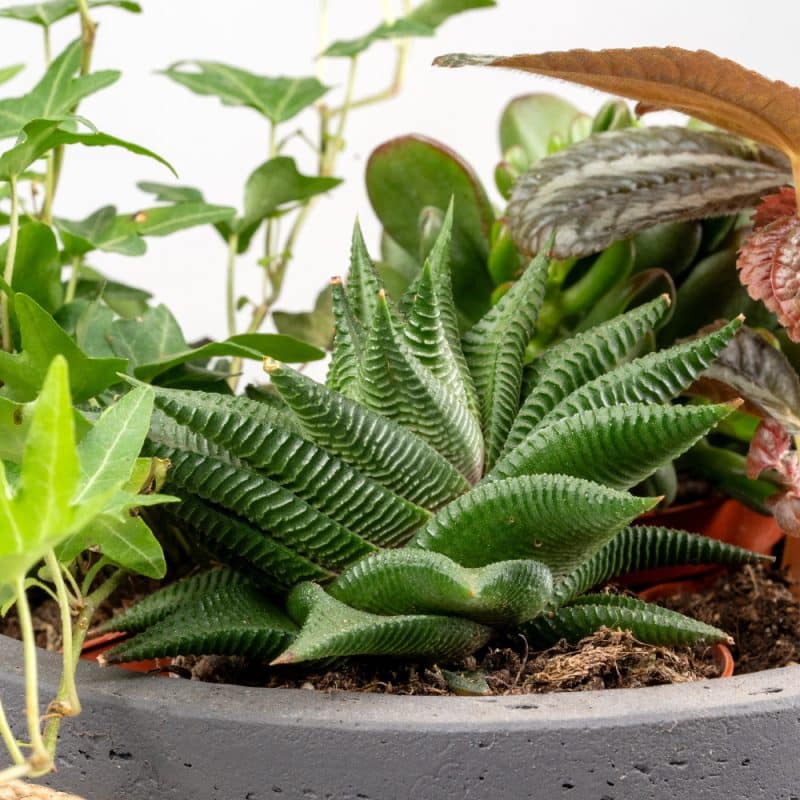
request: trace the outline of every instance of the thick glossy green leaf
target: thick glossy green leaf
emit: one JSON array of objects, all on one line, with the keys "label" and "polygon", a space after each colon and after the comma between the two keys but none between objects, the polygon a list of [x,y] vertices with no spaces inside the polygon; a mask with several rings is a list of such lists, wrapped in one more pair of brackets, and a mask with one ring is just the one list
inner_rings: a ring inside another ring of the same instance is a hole
[{"label": "thick glossy green leaf", "polygon": [[[29,222],[21,226],[18,236],[13,275],[11,285],[15,292],[22,292],[30,297],[49,313],[53,313],[62,305],[63,291],[61,283],[61,266],[57,242],[52,231],[48,226],[38,222]],[[7,242],[0,250],[0,259],[4,264],[7,253]]]},{"label": "thick glossy green leaf", "polygon": [[301,631],[290,647],[271,663],[278,665],[338,656],[373,655],[409,656],[424,658],[448,659],[471,653],[487,642],[491,634],[490,628],[462,618],[433,615],[416,615],[382,616],[353,609],[333,598],[320,587],[311,583],[302,583],[289,595],[288,608],[291,617],[302,624]]},{"label": "thick glossy green leaf", "polygon": [[155,389],[156,403],[159,408],[182,425],[222,447],[350,530],[363,536],[375,544],[389,546],[400,544],[430,516],[426,511],[400,498],[332,454],[307,441],[283,425],[283,419],[267,406],[246,398],[191,391]]},{"label": "thick glossy green leaf", "polygon": [[594,633],[602,626],[631,631],[636,639],[649,644],[669,646],[688,645],[701,641],[710,643],[719,642],[733,643],[731,637],[721,630],[678,613],[634,598],[620,595],[600,594],[583,596],[573,604],[541,616],[525,627],[526,634],[539,644],[552,643],[564,638],[570,641],[577,641]]},{"label": "thick glossy green leaf", "polygon": [[606,543],[624,526],[656,504],[654,499],[636,497],[586,481],[559,475],[535,475],[483,483],[445,507],[421,529],[413,541],[414,546],[442,553],[464,566],[475,567],[511,559],[534,559],[546,565],[557,575],[571,572]]},{"label": "thick glossy green leaf", "polygon": [[169,484],[233,511],[286,546],[326,568],[336,569],[374,550],[373,546],[260,472],[229,456],[199,437],[187,437],[182,443],[186,449],[179,449],[174,443],[181,432],[171,431],[166,424],[151,432],[144,453],[170,460]]},{"label": "thick glossy green leaf", "polygon": [[269,77],[254,74],[223,63],[208,61],[182,61],[170,66],[163,74],[197,94],[217,97],[226,105],[249,107],[257,111],[275,124],[287,121],[322,97],[329,89],[314,77],[305,78]]},{"label": "thick glossy green leaf", "polygon": [[124,371],[126,364],[125,359],[113,358],[89,358],[58,325],[48,313],[26,295],[18,294],[15,298],[15,308],[19,324],[23,351],[18,354],[0,352],[0,379],[4,384],[2,391],[5,396],[13,400],[25,402],[34,399],[43,382],[53,356],[58,354],[64,357],[69,366],[71,392],[74,402],[82,402],[101,393],[105,389],[119,382],[118,372]]},{"label": "thick glossy green leaf", "polygon": [[[78,2],[74,0],[49,0],[48,2],[10,6],[0,9],[0,17],[4,17],[32,23],[43,27],[47,27],[60,20],[70,15],[78,13]],[[88,0],[88,8],[96,8],[106,6],[116,7],[134,13],[141,13],[140,3],[129,0]]]},{"label": "thick glossy green leaf", "polygon": [[690,564],[722,564],[732,566],[773,560],[769,557],[704,536],[683,531],[653,526],[632,526],[624,529],[572,572],[561,576],[555,585],[555,604],[559,605],[575,599],[586,591],[610,579],[631,572],[659,567],[676,566]]},{"label": "thick glossy green leaf", "polygon": [[210,552],[224,563],[236,566],[241,565],[243,571],[269,580],[269,585],[274,588],[287,590],[303,580],[329,581],[334,574],[282,544],[233,513],[205,502],[194,496],[177,492],[181,499],[181,504],[166,507],[165,512],[191,537],[192,541],[207,548]]},{"label": "thick glossy green leaf", "polygon": [[138,635],[107,652],[102,658],[103,664],[115,664],[150,658],[180,655],[243,655],[255,658],[270,658],[283,649],[291,641],[296,629],[290,620],[255,588],[245,583],[234,583],[197,596],[182,605],[173,613]]},{"label": "thick glossy green leaf", "polygon": [[468,489],[469,485],[465,478],[427,443],[417,436],[378,414],[280,364],[270,363],[266,367],[275,386],[296,416],[304,436],[354,466],[361,472],[407,500],[426,508],[437,508]]},{"label": "thick glossy green leaf", "polygon": [[53,60],[43,76],[30,92],[22,96],[0,100],[0,139],[18,136],[26,125],[35,119],[60,119],[71,112],[83,98],[112,84],[120,77],[120,72],[107,70],[76,77],[81,61],[81,43],[79,38],[72,42]]},{"label": "thick glossy green leaf", "polygon": [[669,310],[669,298],[662,296],[626,314],[617,317],[584,333],[571,337],[548,349],[526,370],[525,383],[528,388],[524,402],[515,420],[503,451],[513,450],[536,426],[540,420],[576,389],[613,369],[633,354],[645,335],[652,331]]},{"label": "thick glossy green leaf", "polygon": [[521,147],[530,165],[549,154],[549,145],[554,136],[565,142],[569,142],[570,132],[576,118],[583,116],[577,107],[560,97],[543,93],[534,93],[520,96],[509,102],[501,114],[499,125],[500,148],[503,153],[516,146]]},{"label": "thick glossy green leaf", "polygon": [[576,257],[598,252],[613,242],[661,223],[699,219],[733,212],[753,207],[764,193],[777,189],[792,179],[788,161],[777,153],[721,131],[695,131],[676,126],[625,129],[595,135],[545,159],[515,183],[508,209],[508,225],[521,251],[534,254],[543,248],[551,235],[556,235],[552,254],[559,258]]},{"label": "thick glossy green leaf", "polygon": [[694,382],[709,366],[726,347],[743,323],[740,318],[705,336],[646,355],[612,370],[575,390],[543,418],[539,425],[544,426],[586,410],[631,403],[660,403],[672,399]]},{"label": "thick glossy green leaf", "polygon": [[366,174],[367,191],[373,208],[388,235],[404,250],[412,254],[420,253],[421,235],[419,217],[424,208],[433,207],[445,212],[452,199],[454,203],[454,222],[450,251],[453,292],[457,306],[471,321],[477,320],[488,308],[492,282],[486,268],[489,232],[494,219],[492,206],[476,174],[456,153],[439,143],[417,135],[410,135],[393,139],[378,147],[369,158]]},{"label": "thick glossy green leaf", "polygon": [[543,300],[549,264],[547,257],[543,254],[532,261],[521,277],[493,308],[465,335],[463,341],[464,353],[478,393],[486,448],[486,465],[490,469],[500,454],[518,410],[525,350],[535,330],[539,309]]},{"label": "thick glossy green leaf", "polygon": [[252,172],[246,182],[244,200],[244,216],[239,225],[240,229],[253,225],[274,214],[290,203],[302,202],[316,195],[329,191],[341,183],[341,179],[331,177],[307,176],[300,173],[293,158],[286,156],[277,156],[266,161]]},{"label": "thick glossy green leaf", "polygon": [[527,474],[556,473],[586,478],[618,489],[627,489],[642,481],[663,464],[674,459],[687,450],[720,421],[730,414],[734,407],[730,405],[683,406],[653,406],[632,404],[585,411],[533,432],[515,448],[504,455],[496,465],[490,477],[496,479]]},{"label": "thick glossy green leaf", "polygon": [[383,551],[360,561],[348,569],[326,588],[327,592],[342,603],[361,610],[383,615],[412,614],[441,614],[465,617],[489,625],[516,625],[531,619],[542,611],[549,602],[553,585],[550,570],[537,560],[519,560],[495,562],[479,568],[466,569],[440,553],[411,549]]},{"label": "thick glossy green leaf", "polygon": [[203,596],[212,594],[247,581],[241,574],[231,569],[224,568],[203,571],[169,584],[144,597],[133,605],[99,625],[98,630],[102,632],[121,631],[136,633],[149,628],[190,602]]},{"label": "thick glossy green leaf", "polygon": [[687,222],[661,223],[638,233],[634,238],[635,259],[634,272],[657,268],[664,269],[674,276],[681,275],[691,266],[699,252],[703,235],[703,226],[696,220]]},{"label": "thick glossy green leaf", "polygon": [[466,406],[424,368],[406,347],[396,326],[384,294],[381,292],[373,326],[367,337],[359,375],[359,398],[364,405],[422,438],[459,470],[471,484],[481,477],[483,462],[483,439],[478,421]]},{"label": "thick glossy green leaf", "polygon": [[273,311],[271,317],[279,333],[287,335],[307,343],[322,350],[330,349],[334,335],[334,318],[331,305],[331,288],[325,288],[318,294],[312,311],[290,313],[281,311]]}]

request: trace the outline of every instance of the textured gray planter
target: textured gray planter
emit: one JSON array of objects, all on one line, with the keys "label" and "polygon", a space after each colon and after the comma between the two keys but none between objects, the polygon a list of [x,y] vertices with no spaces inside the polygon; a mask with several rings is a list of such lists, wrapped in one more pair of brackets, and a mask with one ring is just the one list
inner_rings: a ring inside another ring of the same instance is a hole
[{"label": "textured gray planter", "polygon": [[[79,675],[85,714],[65,724],[58,758],[59,772],[45,782],[95,800],[349,800],[559,798],[566,800],[756,800],[800,800],[800,666],[696,684],[643,689],[501,698],[431,698],[349,694],[330,695],[301,690],[262,690],[142,676],[85,665]],[[22,690],[19,643],[0,636],[0,691],[16,719]],[[58,660],[43,652],[41,663],[44,693],[55,690]]]}]

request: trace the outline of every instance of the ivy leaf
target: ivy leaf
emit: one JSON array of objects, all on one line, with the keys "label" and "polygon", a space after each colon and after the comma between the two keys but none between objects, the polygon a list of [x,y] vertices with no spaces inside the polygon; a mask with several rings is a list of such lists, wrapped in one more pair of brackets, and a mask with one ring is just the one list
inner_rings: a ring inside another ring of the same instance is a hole
[{"label": "ivy leaf", "polygon": [[134,234],[114,236],[113,231],[117,213],[115,206],[104,206],[91,214],[83,220],[75,221],[57,218],[53,221],[61,236],[64,247],[64,254],[69,258],[79,257],[94,250],[98,250],[132,256],[142,255],[146,250],[146,245],[140,237]]},{"label": "ivy leaf", "polygon": [[[50,2],[11,6],[0,9],[0,17],[10,18],[35,24],[43,27],[47,27],[60,20],[79,11],[77,0],[50,0]],[[91,9],[103,6],[113,6],[134,13],[141,13],[141,7],[139,3],[128,0],[89,0],[88,5]]]},{"label": "ivy leaf", "polygon": [[63,123],[63,118],[54,120],[48,119],[36,119],[26,124],[22,130],[22,139],[13,147],[0,156],[0,179],[7,180],[22,173],[28,166],[51,150],[59,146],[69,144],[79,144],[91,147],[119,147],[135,154],[151,158],[163,164],[175,174],[174,168],[165,159],[148,149],[138,145],[101,132],[79,133],[65,130],[59,127]]},{"label": "ivy leaf", "polygon": [[216,96],[226,105],[249,107],[257,111],[275,124],[287,121],[326,94],[329,88],[313,77],[299,78],[261,76],[223,63],[208,61],[180,61],[168,67],[163,74],[197,94]]},{"label": "ivy leaf", "polygon": [[330,349],[333,340],[334,330],[334,318],[332,308],[330,287],[326,287],[318,296],[313,310],[305,312],[293,313],[274,311],[272,317],[277,328],[280,333],[289,335],[322,349]]},{"label": "ivy leaf", "polygon": [[776,420],[793,435],[800,434],[800,379],[786,356],[763,336],[750,328],[742,327],[713,363],[704,371],[700,379],[692,388],[692,392],[702,394],[715,400],[726,400],[739,396],[747,402],[749,410],[762,417],[770,417]]},{"label": "ivy leaf", "polygon": [[26,95],[0,100],[0,139],[17,136],[27,124],[36,119],[54,119],[63,118],[84,98],[116,82],[120,76],[120,71],[107,70],[76,77],[81,62],[81,41],[77,39],[69,44],[52,62],[39,82]]},{"label": "ivy leaf", "polygon": [[244,207],[244,218],[238,223],[239,230],[244,229],[274,214],[283,206],[290,203],[304,201],[318,194],[326,192],[340,184],[341,179],[330,177],[304,176],[300,173],[293,158],[285,156],[278,156],[267,161],[254,170],[248,178],[245,186]]},{"label": "ivy leaf", "polygon": [[340,40],[333,43],[321,54],[326,57],[346,57],[353,58],[367,49],[373,44],[378,41],[398,38],[421,37],[429,37],[434,35],[436,29],[428,23],[407,18],[400,18],[391,23],[384,22],[362,37],[350,40]]},{"label": "ivy leaf", "polygon": [[657,108],[668,108],[783,151],[792,160],[796,185],[800,166],[800,115],[791,112],[800,106],[800,90],[779,81],[773,81],[732,61],[706,51],[691,51],[675,47],[639,47],[627,49],[576,50],[504,57],[451,54],[436,59],[436,65],[456,67],[470,64],[512,68],[569,81],[638,101]]},{"label": "ivy leaf", "polygon": [[25,65],[23,64],[15,64],[0,69],[0,85],[4,84],[12,79],[24,69]]},{"label": "ivy leaf", "polygon": [[174,203],[185,203],[204,202],[204,197],[201,191],[195,187],[181,186],[177,186],[154,182],[144,181],[137,183],[137,187],[144,192],[152,194],[157,202]]},{"label": "ivy leaf", "polygon": [[[61,306],[63,298],[63,289],[61,283],[61,263],[56,239],[50,227],[40,222],[28,222],[20,228],[18,237],[11,288],[16,292],[26,294],[38,303],[46,312],[53,313]],[[0,259],[4,262],[7,251],[7,242],[0,250]]]},{"label": "ivy leaf", "polygon": [[436,28],[452,16],[471,10],[496,6],[495,0],[424,0],[406,15],[406,19]]},{"label": "ivy leaf", "polygon": [[19,325],[23,352],[16,354],[0,352],[0,379],[4,383],[2,394],[10,399],[21,402],[33,400],[41,387],[50,364],[55,355],[61,355],[69,366],[71,392],[75,402],[82,402],[101,393],[105,389],[119,382],[117,373],[125,370],[126,360],[117,358],[91,358],[85,354],[45,310],[29,297],[23,294],[16,294],[14,303]]},{"label": "ivy leaf", "polygon": [[116,355],[128,360],[131,369],[145,363],[156,361],[170,355],[184,351],[188,346],[179,325],[172,314],[166,306],[160,305],[154,308],[147,309],[140,319],[124,319],[114,321],[108,334],[108,339],[112,349]]}]

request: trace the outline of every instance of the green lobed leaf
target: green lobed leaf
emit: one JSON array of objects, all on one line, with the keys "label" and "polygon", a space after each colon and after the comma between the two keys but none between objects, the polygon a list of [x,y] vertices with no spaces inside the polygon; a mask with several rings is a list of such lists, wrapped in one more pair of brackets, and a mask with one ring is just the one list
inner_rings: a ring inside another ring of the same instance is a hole
[{"label": "green lobed leaf", "polygon": [[[28,295],[46,311],[53,314],[61,305],[63,300],[63,289],[61,283],[61,265],[57,242],[51,229],[43,223],[32,221],[22,225],[19,230],[11,285],[13,290]],[[0,259],[4,264],[7,254],[7,242],[0,250]]]},{"label": "green lobed leaf", "polygon": [[464,354],[479,397],[486,450],[486,465],[490,469],[498,458],[518,411],[525,350],[534,332],[539,310],[543,299],[549,264],[547,256],[542,254],[531,262],[521,277],[494,307],[472,328],[465,334],[463,341]]},{"label": "green lobed leaf", "polygon": [[436,508],[470,488],[466,479],[436,451],[419,437],[378,414],[278,363],[269,362],[264,364],[273,384],[292,410],[305,437],[356,467],[359,471],[405,499],[426,508]]},{"label": "green lobed leaf", "polygon": [[114,358],[92,358],[87,356],[51,317],[34,301],[22,293],[15,296],[15,309],[19,323],[22,346],[22,352],[15,354],[0,352],[0,379],[4,384],[2,391],[5,396],[13,400],[22,402],[33,400],[42,385],[51,361],[56,354],[61,355],[69,366],[70,384],[73,401],[80,403],[93,397],[120,381],[117,373],[125,369],[126,363],[124,359]]},{"label": "green lobed leaf", "polygon": [[489,625],[516,625],[531,619],[542,611],[549,602],[552,589],[552,574],[542,563],[532,560],[519,560],[495,562],[479,568],[464,568],[445,556],[431,551],[399,549],[382,551],[358,562],[346,570],[325,589],[330,595],[348,606],[381,615],[416,614],[440,614],[463,617]]},{"label": "green lobed leaf", "polygon": [[222,63],[210,61],[181,61],[172,65],[163,72],[166,76],[197,94],[217,97],[226,105],[249,107],[257,111],[275,124],[287,121],[322,97],[330,89],[314,77],[301,78],[277,77],[273,78],[259,75]]},{"label": "green lobed leaf", "polygon": [[534,559],[546,565],[556,576],[571,572],[595,553],[624,526],[656,504],[655,499],[636,497],[586,481],[561,475],[534,475],[483,483],[445,507],[420,530],[412,542],[413,546],[442,553],[465,567],[476,567],[512,559]]},{"label": "green lobed leaf", "polygon": [[398,19],[391,23],[387,22],[382,23],[367,34],[359,38],[348,40],[341,40],[334,42],[323,51],[322,56],[329,57],[346,57],[353,58],[361,53],[378,41],[401,38],[433,36],[435,29],[431,24],[407,18]]},{"label": "green lobed leaf", "polygon": [[242,655],[257,658],[270,658],[290,644],[296,629],[290,620],[260,592],[249,584],[236,582],[190,599],[171,614],[133,638],[111,649],[102,658],[103,664],[115,664],[144,659],[180,655]]},{"label": "green lobed leaf", "polygon": [[519,248],[526,253],[538,253],[554,234],[553,256],[560,258],[575,257],[596,253],[615,241],[658,224],[717,216],[753,207],[764,193],[778,188],[790,180],[789,162],[776,152],[720,131],[694,131],[681,126],[636,128],[597,134],[537,163],[535,169],[517,179],[507,211],[509,227]]},{"label": "green lobed leaf", "polygon": [[288,335],[323,350],[330,349],[334,335],[334,316],[332,311],[331,290],[326,287],[317,296],[313,310],[304,312],[290,313],[276,310],[272,312],[272,319],[279,333]]},{"label": "green lobed leaf", "polygon": [[553,643],[563,638],[573,642],[592,634],[602,627],[629,630],[637,640],[650,644],[668,646],[690,645],[702,641],[710,643],[719,642],[733,643],[731,637],[719,629],[693,619],[674,611],[650,604],[636,598],[619,595],[598,594],[582,596],[571,605],[541,616],[525,627],[526,635],[541,644]]},{"label": "green lobed leaf", "polygon": [[266,218],[272,216],[288,204],[302,202],[322,193],[329,191],[341,183],[341,179],[323,176],[307,176],[300,173],[293,158],[286,156],[276,156],[263,163],[250,174],[245,185],[244,204],[244,215],[238,226],[240,230],[257,223]]},{"label": "green lobed leaf", "polygon": [[415,615],[381,616],[353,609],[330,596],[320,587],[312,583],[302,583],[294,589],[287,600],[289,613],[295,621],[302,622],[301,631],[288,649],[271,663],[278,665],[339,656],[373,655],[410,656],[424,658],[449,659],[473,652],[489,640],[491,628],[461,618],[435,615]]},{"label": "green lobed leaf", "polygon": [[663,464],[674,459],[687,450],[734,409],[729,405],[679,406],[650,406],[639,403],[585,411],[536,430],[499,460],[490,476],[493,480],[527,474],[557,473],[586,478],[614,488],[627,489],[642,481]]},{"label": "green lobed leaf", "polygon": [[645,335],[653,330],[669,310],[669,297],[663,296],[625,314],[616,317],[586,332],[569,338],[547,349],[528,368],[524,382],[529,388],[505,444],[504,452],[514,449],[547,414],[576,389],[613,369],[633,354]]},{"label": "green lobed leaf", "polygon": [[[10,6],[0,9],[0,17],[4,17],[32,23],[44,27],[48,27],[54,23],[68,16],[79,12],[78,2],[74,0],[50,0],[47,2]],[[106,6],[116,7],[134,13],[141,13],[141,5],[131,0],[88,0],[88,8],[96,8]]]}]

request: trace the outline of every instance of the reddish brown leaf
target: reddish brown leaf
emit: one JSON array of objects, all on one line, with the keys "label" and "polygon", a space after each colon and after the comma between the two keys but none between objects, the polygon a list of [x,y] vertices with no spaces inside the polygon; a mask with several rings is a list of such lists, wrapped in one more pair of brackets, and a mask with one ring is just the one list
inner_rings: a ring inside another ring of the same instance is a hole
[{"label": "reddish brown leaf", "polygon": [[691,51],[674,47],[643,47],[626,49],[560,51],[502,57],[453,54],[436,59],[434,63],[443,66],[483,65],[512,68],[569,81],[642,102],[647,106],[673,109],[745,137],[754,139],[784,152],[790,157],[796,178],[800,171],[800,90],[781,81],[774,81],[735,62],[706,51]]},{"label": "reddish brown leaf", "polygon": [[754,229],[762,228],[782,217],[791,216],[797,213],[796,195],[794,187],[782,187],[778,193],[768,195],[763,198],[761,204],[756,208],[753,220]]}]

